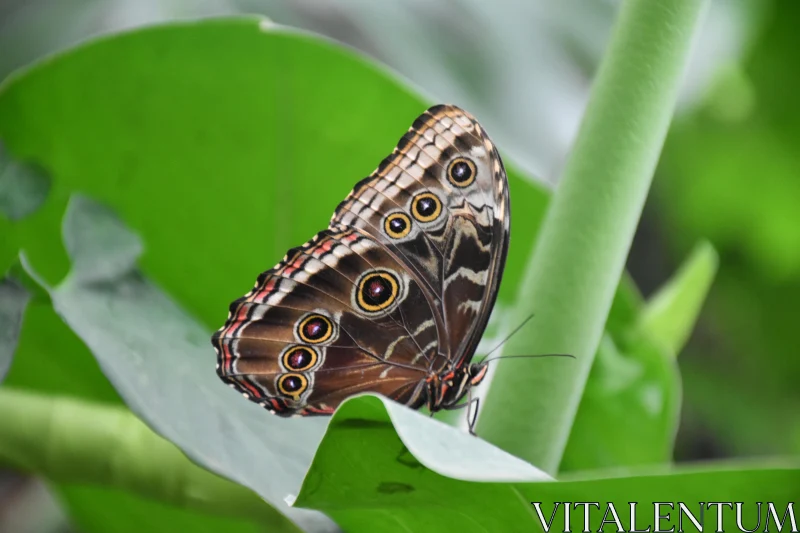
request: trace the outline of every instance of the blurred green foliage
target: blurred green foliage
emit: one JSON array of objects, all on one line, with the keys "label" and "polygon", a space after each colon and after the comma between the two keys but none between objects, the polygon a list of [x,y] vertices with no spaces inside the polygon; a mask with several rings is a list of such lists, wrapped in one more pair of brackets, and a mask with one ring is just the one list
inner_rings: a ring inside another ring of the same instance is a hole
[{"label": "blurred green foliage", "polygon": [[709,238],[720,252],[720,268],[697,332],[681,359],[684,381],[685,413],[679,448],[679,458],[799,453],[800,447],[800,265],[800,103],[796,89],[800,81],[797,53],[800,48],[800,2],[781,0],[771,4],[757,38],[740,64],[723,67],[703,103],[695,112],[677,119],[664,150],[660,171],[655,180],[656,216],[670,253],[682,253],[699,238]]}]

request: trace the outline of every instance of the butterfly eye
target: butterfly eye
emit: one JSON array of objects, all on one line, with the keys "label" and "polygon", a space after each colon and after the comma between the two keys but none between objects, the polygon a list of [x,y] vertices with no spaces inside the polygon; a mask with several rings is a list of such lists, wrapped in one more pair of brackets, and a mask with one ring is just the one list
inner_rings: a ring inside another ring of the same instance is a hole
[{"label": "butterfly eye", "polygon": [[283,395],[298,399],[307,388],[308,386],[308,380],[304,375],[295,373],[288,373],[280,376],[277,383],[278,390]]},{"label": "butterfly eye", "polygon": [[385,221],[384,228],[387,234],[391,237],[397,239],[402,238],[408,235],[411,229],[411,220],[405,213],[393,213],[388,216]]},{"label": "butterfly eye", "polygon": [[422,193],[413,198],[412,204],[412,213],[415,219],[421,222],[430,222],[438,218],[442,210],[442,205],[438,197],[431,193]]},{"label": "butterfly eye", "polygon": [[469,369],[470,383],[473,385],[477,385],[482,382],[486,375],[488,370],[487,364],[472,364]]},{"label": "butterfly eye", "polygon": [[286,369],[299,372],[308,370],[316,365],[319,358],[315,350],[305,346],[294,346],[285,351],[282,358],[283,365]]},{"label": "butterfly eye", "polygon": [[449,164],[447,172],[449,181],[458,187],[466,187],[470,185],[474,182],[477,172],[475,164],[467,158],[460,157],[455,159]]},{"label": "butterfly eye", "polygon": [[356,302],[361,309],[367,312],[375,312],[382,311],[394,303],[397,298],[399,291],[399,285],[398,280],[395,275],[385,271],[375,271],[364,276],[358,285]]},{"label": "butterfly eye", "polygon": [[297,330],[298,337],[304,342],[312,344],[316,344],[324,342],[331,338],[333,331],[333,326],[330,320],[325,316],[318,314],[311,314],[304,318],[299,324]]}]

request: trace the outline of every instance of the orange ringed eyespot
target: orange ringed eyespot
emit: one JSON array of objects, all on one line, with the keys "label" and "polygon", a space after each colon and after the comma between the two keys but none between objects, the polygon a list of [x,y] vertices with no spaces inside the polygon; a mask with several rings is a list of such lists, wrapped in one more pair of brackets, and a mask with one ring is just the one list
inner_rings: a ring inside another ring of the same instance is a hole
[{"label": "orange ringed eyespot", "polygon": [[451,161],[452,162],[448,165],[447,174],[448,180],[454,185],[462,188],[471,185],[474,181],[477,174],[477,170],[474,162],[469,159],[462,157],[458,157]]},{"label": "orange ringed eyespot", "polygon": [[280,376],[277,382],[277,387],[279,392],[284,395],[294,399],[298,399],[308,387],[308,379],[303,374],[295,373],[288,373]]},{"label": "orange ringed eyespot", "polygon": [[368,312],[377,312],[386,309],[396,300],[399,293],[399,282],[394,274],[384,271],[375,271],[363,277],[357,288],[356,302],[361,309]]},{"label": "orange ringed eyespot", "polygon": [[297,328],[297,334],[302,341],[311,344],[318,344],[329,340],[333,334],[333,325],[330,320],[326,316],[318,314],[311,314],[304,318],[299,324]]},{"label": "orange ringed eyespot", "polygon": [[317,352],[312,348],[305,346],[291,346],[285,350],[282,356],[282,361],[284,368],[293,371],[300,372],[308,370],[312,368],[316,365],[319,358]]},{"label": "orange ringed eyespot", "polygon": [[439,217],[442,211],[442,204],[438,197],[434,194],[428,192],[419,194],[413,198],[411,206],[413,215],[416,220],[425,223],[434,221]]},{"label": "orange ringed eyespot", "polygon": [[393,213],[386,217],[384,224],[384,229],[389,236],[396,239],[402,238],[408,235],[411,230],[411,220],[406,214],[397,212],[399,213]]}]

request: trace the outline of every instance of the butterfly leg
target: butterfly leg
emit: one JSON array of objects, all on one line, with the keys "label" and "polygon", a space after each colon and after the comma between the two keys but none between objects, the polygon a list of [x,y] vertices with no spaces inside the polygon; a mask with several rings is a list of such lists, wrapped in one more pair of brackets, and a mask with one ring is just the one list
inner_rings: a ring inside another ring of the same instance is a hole
[{"label": "butterfly leg", "polygon": [[[470,434],[474,436],[477,436],[474,430],[477,420],[478,410],[480,398],[473,398],[471,389],[468,392],[468,401],[460,404],[445,408],[450,411],[454,410],[458,410],[466,408],[467,410],[468,429]],[[475,406],[474,412],[472,408],[473,403]]]},{"label": "butterfly leg", "polygon": [[[478,410],[479,406],[480,398],[470,398],[468,402],[468,419],[471,412],[473,413],[472,419],[469,422],[469,433],[474,436],[477,436],[474,430],[477,422]],[[475,408],[473,412],[471,407],[474,402]]]},{"label": "butterfly leg", "polygon": [[[480,398],[473,398],[472,394],[472,390],[470,387],[467,392],[468,394],[468,400],[466,404],[467,408],[467,416],[469,432],[472,436],[477,436],[474,430],[477,420],[478,410]],[[474,402],[475,406],[474,414],[470,420],[470,415],[472,412],[472,406]]]}]

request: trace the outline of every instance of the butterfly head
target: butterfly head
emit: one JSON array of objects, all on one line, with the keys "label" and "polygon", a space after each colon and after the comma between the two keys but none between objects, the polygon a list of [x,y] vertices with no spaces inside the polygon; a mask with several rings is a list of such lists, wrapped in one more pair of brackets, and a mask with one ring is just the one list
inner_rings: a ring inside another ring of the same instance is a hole
[{"label": "butterfly head", "polygon": [[481,383],[485,377],[488,368],[483,362],[459,367],[441,374],[430,376],[427,381],[428,391],[427,406],[432,412],[454,408],[469,392],[472,387]]}]

